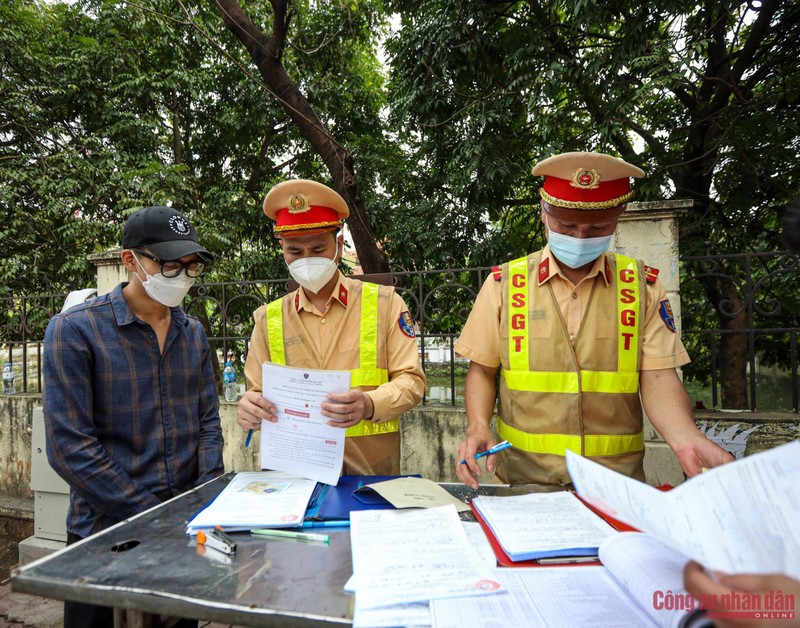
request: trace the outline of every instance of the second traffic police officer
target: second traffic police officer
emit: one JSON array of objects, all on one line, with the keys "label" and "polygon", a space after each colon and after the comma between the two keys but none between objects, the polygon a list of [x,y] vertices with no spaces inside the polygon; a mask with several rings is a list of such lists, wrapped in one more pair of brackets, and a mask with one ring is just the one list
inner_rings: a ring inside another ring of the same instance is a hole
[{"label": "second traffic police officer", "polygon": [[[489,424],[499,395],[497,436],[512,443],[512,448],[487,458],[487,469],[508,483],[570,483],[564,459],[567,448],[642,481],[644,449],[642,405],[652,423],[677,456],[688,477],[733,459],[729,454],[705,437],[695,425],[689,400],[675,368],[690,361],[676,330],[671,309],[656,269],[645,266],[642,261],[606,251],[619,219],[633,195],[629,178],[644,176],[642,169],[602,153],[573,152],[552,156],[536,165],[532,174],[546,176],[541,195],[541,217],[548,234],[548,245],[541,250],[498,267],[483,285],[455,349],[470,360],[465,392],[468,432],[459,449],[457,473],[468,486],[478,486],[474,476],[480,472],[473,456],[496,443]],[[499,394],[495,382],[499,367]]]},{"label": "second traffic police officer", "polygon": [[273,406],[262,397],[261,364],[268,361],[293,367],[351,371],[351,391],[330,396],[322,405],[323,414],[331,419],[329,424],[347,429],[343,474],[395,475],[400,473],[400,437],[398,417],[421,401],[427,381],[421,367],[413,324],[406,304],[393,288],[351,279],[339,272],[338,265],[343,249],[342,222],[349,214],[349,208],[341,196],[325,185],[309,180],[290,180],[278,184],[267,194],[263,206],[264,212],[275,221],[275,230],[291,275],[300,286],[297,290],[256,310],[245,372],[249,389],[238,403],[237,422],[244,430],[259,429],[262,419],[277,421]]}]

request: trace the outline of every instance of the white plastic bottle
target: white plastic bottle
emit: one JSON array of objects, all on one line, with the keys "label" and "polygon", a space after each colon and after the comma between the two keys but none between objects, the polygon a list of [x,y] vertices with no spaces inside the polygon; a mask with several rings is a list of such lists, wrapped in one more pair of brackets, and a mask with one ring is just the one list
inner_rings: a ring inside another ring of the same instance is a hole
[{"label": "white plastic bottle", "polygon": [[238,386],[236,382],[237,375],[235,370],[231,361],[227,361],[223,373],[223,387],[224,397],[226,401],[233,402],[237,401],[238,397]]},{"label": "white plastic bottle", "polygon": [[10,361],[4,364],[2,372],[3,388],[3,395],[11,395],[15,394],[15,373],[13,365]]}]

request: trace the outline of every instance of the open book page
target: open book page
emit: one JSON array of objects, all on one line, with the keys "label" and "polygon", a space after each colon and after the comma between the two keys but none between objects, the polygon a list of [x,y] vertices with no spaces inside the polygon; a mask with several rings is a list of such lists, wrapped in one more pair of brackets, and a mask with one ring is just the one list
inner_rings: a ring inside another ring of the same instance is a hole
[{"label": "open book page", "polygon": [[616,532],[613,528],[588,508],[572,492],[563,491],[551,493],[537,493],[515,496],[479,496],[473,499],[473,504],[494,534],[499,544],[512,560],[528,560],[546,557],[596,555],[599,544],[608,536]]},{"label": "open book page", "polygon": [[460,628],[467,626],[478,628],[529,628],[533,626],[563,627],[568,626],[590,626],[594,628],[638,628],[657,625],[621,588],[604,567],[597,566],[505,569],[495,569],[495,577],[506,587],[507,591],[491,596],[431,600],[431,609],[434,628]]},{"label": "open book page", "polygon": [[666,546],[653,537],[642,533],[624,532],[608,538],[601,544],[599,554],[601,560],[611,575],[637,604],[651,616],[652,620],[659,626],[679,627],[689,612],[694,611],[694,599],[683,589],[683,570],[689,559],[682,554]]},{"label": "open book page", "polygon": [[796,523],[800,518],[800,441],[793,442],[710,470],[685,482],[671,491],[665,493],[567,451],[567,466],[576,489],[583,499],[610,515],[654,536],[710,569],[730,573],[784,573],[800,580],[800,535],[796,535]]}]

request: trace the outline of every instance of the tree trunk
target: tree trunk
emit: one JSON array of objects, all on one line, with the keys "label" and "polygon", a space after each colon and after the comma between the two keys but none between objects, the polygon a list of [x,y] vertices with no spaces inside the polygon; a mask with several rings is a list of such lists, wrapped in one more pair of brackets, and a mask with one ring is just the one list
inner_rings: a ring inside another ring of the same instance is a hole
[{"label": "tree trunk", "polygon": [[747,381],[748,339],[747,330],[749,326],[748,308],[734,282],[727,278],[714,275],[698,278],[704,287],[707,295],[718,314],[721,333],[718,355],[718,366],[721,395],[721,407],[727,409],[748,409]]},{"label": "tree trunk", "polygon": [[354,158],[327,130],[297,86],[286,73],[281,61],[289,23],[286,0],[271,0],[273,11],[273,29],[270,37],[256,27],[242,9],[238,0],[212,0],[229,31],[242,42],[268,87],[314,150],[323,160],[339,193],[347,202],[351,213],[348,222],[360,263],[365,273],[389,272],[388,259],[378,246],[368,218],[365,206],[354,172]]}]

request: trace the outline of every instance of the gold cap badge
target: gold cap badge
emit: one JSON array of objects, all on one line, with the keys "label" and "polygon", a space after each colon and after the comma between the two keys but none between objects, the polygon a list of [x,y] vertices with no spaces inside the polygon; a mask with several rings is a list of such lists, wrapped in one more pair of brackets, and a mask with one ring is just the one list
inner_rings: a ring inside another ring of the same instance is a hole
[{"label": "gold cap badge", "polygon": [[290,214],[297,214],[307,212],[310,210],[310,206],[306,197],[300,193],[289,197],[287,207]]},{"label": "gold cap badge", "polygon": [[571,180],[571,186],[586,189],[597,189],[600,184],[600,176],[596,169],[592,169],[579,168],[573,172]]}]

